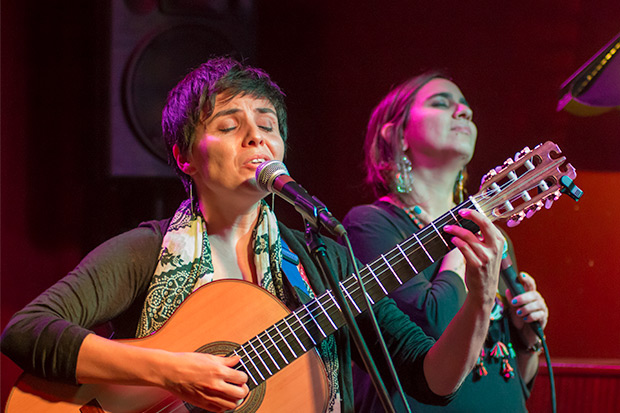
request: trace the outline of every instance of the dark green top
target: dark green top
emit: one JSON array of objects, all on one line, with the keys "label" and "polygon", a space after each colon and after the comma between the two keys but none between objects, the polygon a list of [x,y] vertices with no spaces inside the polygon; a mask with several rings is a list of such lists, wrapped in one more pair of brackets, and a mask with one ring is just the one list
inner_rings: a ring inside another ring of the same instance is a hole
[{"label": "dark green top", "polygon": [[[507,360],[516,373],[513,378],[506,379],[501,375],[502,361],[493,359],[489,356],[492,346],[499,340],[506,344],[510,342],[510,326],[505,318],[491,322],[485,348],[487,356],[484,361],[488,374],[481,377],[472,372],[466,378],[455,398],[445,407],[430,406],[408,396],[408,401],[413,412],[526,412],[525,402],[530,392],[518,373],[517,360],[511,357]],[[437,272],[441,261],[437,262],[390,294],[400,308],[429,335],[437,340],[464,302],[466,295],[464,283],[456,273],[449,271]],[[357,258],[363,262],[370,262],[419,230],[406,213],[401,209],[390,203],[378,201],[373,204],[357,206],[350,211],[343,221]],[[354,369],[355,403],[357,412],[370,412],[381,411],[379,402],[368,377],[361,369]],[[397,399],[396,392],[391,388],[392,398]]]}]

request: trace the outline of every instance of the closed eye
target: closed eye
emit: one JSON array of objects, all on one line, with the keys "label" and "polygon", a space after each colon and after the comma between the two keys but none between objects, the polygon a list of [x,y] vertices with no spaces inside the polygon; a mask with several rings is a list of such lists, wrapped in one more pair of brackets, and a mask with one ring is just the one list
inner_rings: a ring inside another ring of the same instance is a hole
[{"label": "closed eye", "polygon": [[432,107],[448,108],[451,104],[450,100],[444,97],[435,97],[430,103]]}]

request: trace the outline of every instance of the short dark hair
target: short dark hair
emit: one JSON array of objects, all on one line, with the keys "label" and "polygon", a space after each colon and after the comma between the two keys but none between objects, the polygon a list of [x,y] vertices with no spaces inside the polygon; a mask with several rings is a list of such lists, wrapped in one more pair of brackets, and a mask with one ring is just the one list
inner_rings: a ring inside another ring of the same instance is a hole
[{"label": "short dark hair", "polygon": [[[364,149],[366,176],[366,183],[373,189],[375,196],[379,197],[389,193],[391,185],[396,169],[396,158],[401,152],[400,148],[404,130],[408,120],[410,108],[419,90],[430,81],[436,78],[442,78],[450,80],[450,76],[439,70],[430,70],[411,78],[393,88],[379,103],[373,110],[368,122],[364,145]],[[393,123],[392,135],[387,140],[381,136],[381,130],[386,123]]]},{"label": "short dark hair", "polygon": [[280,135],[285,143],[287,139],[287,115],[284,94],[277,84],[273,82],[265,71],[245,65],[231,58],[225,57],[217,57],[209,60],[193,70],[169,92],[162,114],[162,131],[168,154],[168,161],[182,180],[186,190],[189,191],[192,179],[179,168],[173,155],[173,148],[176,144],[181,152],[187,155],[194,143],[196,127],[201,121],[211,116],[217,95],[224,93],[231,99],[238,95],[248,95],[269,100],[276,110]]}]

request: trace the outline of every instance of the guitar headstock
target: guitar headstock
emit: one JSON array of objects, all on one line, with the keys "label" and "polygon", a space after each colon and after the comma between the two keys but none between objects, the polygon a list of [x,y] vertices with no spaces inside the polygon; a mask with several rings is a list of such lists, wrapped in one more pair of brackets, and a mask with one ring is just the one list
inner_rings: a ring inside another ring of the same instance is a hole
[{"label": "guitar headstock", "polygon": [[572,183],[576,176],[575,168],[568,162],[557,145],[549,141],[537,146],[532,150],[526,147],[515,155],[514,159],[509,158],[500,166],[488,172],[483,178],[479,192],[472,197],[478,206],[492,221],[500,219],[507,220],[507,226],[512,227],[518,225],[525,217],[529,218],[544,206],[548,209],[563,193],[567,193],[577,201],[583,192]]}]

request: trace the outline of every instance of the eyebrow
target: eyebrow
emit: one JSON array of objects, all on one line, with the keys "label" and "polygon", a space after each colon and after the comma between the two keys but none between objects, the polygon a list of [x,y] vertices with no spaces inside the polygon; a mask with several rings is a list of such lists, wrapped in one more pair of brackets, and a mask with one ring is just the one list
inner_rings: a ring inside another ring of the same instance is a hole
[{"label": "eyebrow", "polygon": [[[219,117],[230,115],[231,115],[240,111],[242,110],[238,108],[230,108],[232,109],[228,109],[220,111],[212,115],[211,120],[213,120]],[[264,108],[260,107],[255,109],[255,112],[257,112],[261,114],[272,114],[276,116],[277,118],[277,116],[276,112],[272,109],[267,107]]]},{"label": "eyebrow", "polygon": [[[427,101],[432,99],[436,97],[445,97],[445,98],[453,100],[455,98],[454,97],[451,93],[447,92],[439,92],[441,93],[437,93],[430,96],[426,99]],[[457,102],[463,104],[464,104],[469,107],[470,106],[466,99],[464,97],[460,97],[462,98]]]}]

